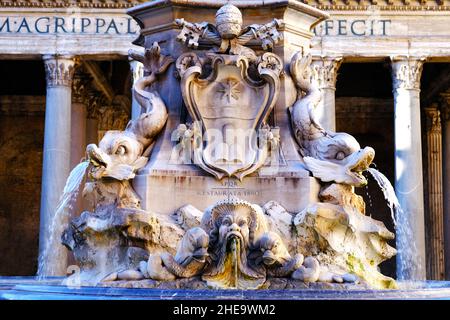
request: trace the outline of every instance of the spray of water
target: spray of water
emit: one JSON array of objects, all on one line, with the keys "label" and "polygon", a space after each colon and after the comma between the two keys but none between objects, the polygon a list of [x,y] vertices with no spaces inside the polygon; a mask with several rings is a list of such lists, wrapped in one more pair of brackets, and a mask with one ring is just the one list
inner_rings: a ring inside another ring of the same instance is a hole
[{"label": "spray of water", "polygon": [[61,250],[52,250],[60,245],[59,240],[65,226],[65,222],[70,215],[73,204],[76,199],[86,171],[89,165],[89,162],[83,161],[72,170],[67,180],[61,197],[51,223],[48,225],[46,234],[48,235],[44,248],[39,257],[38,270],[37,274],[39,279],[43,279],[47,275],[54,275],[52,261],[59,261],[58,253]]},{"label": "spray of water", "polygon": [[390,182],[385,175],[376,169],[372,168],[368,168],[367,170],[372,176],[378,184],[383,193],[384,197],[387,202],[391,212],[391,216],[395,226],[397,226],[397,220],[396,215],[401,209],[400,204],[396,195],[393,187]]},{"label": "spray of water", "polygon": [[407,215],[402,209],[393,187],[389,180],[380,172],[373,168],[369,168],[368,171],[377,182],[384,196],[391,211],[391,215],[396,229],[396,235],[397,239],[396,243],[397,251],[397,277],[399,280],[414,279],[417,273],[422,267],[422,261],[418,261],[417,252],[417,247],[415,241],[413,241],[414,237],[410,220]]}]

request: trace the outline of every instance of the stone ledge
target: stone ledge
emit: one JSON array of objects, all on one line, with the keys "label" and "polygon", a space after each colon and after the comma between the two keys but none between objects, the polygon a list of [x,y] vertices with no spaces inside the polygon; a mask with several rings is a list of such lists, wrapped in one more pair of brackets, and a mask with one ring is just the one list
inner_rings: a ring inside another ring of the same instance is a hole
[{"label": "stone ledge", "polygon": [[[202,281],[199,277],[194,277],[192,278],[178,279],[174,281],[157,281],[149,279],[136,281],[119,281],[98,283],[98,287],[127,288],[132,288],[134,289],[141,288],[152,289],[150,288],[161,289],[184,289],[207,290],[215,290],[207,286],[206,282]],[[366,285],[361,283],[359,284],[341,283],[325,283],[321,282],[311,283],[307,283],[297,280],[285,278],[269,278],[263,286],[262,290],[312,290],[366,290],[370,288]]]}]

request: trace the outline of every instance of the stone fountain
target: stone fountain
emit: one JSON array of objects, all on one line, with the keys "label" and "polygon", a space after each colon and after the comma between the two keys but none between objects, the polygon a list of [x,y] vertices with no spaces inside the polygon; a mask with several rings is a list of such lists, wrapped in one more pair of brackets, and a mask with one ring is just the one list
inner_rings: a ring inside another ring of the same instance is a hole
[{"label": "stone fountain", "polygon": [[141,116],[129,122],[124,131],[108,131],[98,145],[87,146],[89,166],[87,172],[88,180],[81,194],[92,202],[94,210],[84,212],[70,222],[62,236],[62,243],[73,253],[81,272],[65,280],[78,276],[84,285],[143,288],[229,289],[306,288],[315,283],[317,289],[322,285],[385,289],[397,287],[395,280],[381,274],[377,266],[397,253],[388,243],[395,236],[380,222],[365,214],[365,203],[354,189],[368,184],[363,172],[368,169],[375,155],[373,148],[363,147],[349,134],[326,131],[314,116],[322,95],[312,76],[310,49],[311,28],[328,17],[326,13],[297,1],[236,1],[182,0],[161,1],[157,0],[135,7],[128,12],[141,26],[140,37],[134,41],[145,49],[141,52],[130,50],[130,56],[144,64],[144,76],[134,86],[133,93],[142,108]]}]

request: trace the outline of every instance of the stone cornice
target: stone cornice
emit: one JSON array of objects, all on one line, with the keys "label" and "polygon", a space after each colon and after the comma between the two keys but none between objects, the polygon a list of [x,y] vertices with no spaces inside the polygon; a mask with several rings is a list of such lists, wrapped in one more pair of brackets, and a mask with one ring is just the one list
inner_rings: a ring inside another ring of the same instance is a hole
[{"label": "stone cornice", "polygon": [[65,8],[72,7],[87,8],[112,9],[110,8],[118,9],[122,8],[127,9],[142,3],[146,2],[146,0],[134,0],[130,1],[124,0],[113,1],[109,0],[99,1],[82,1],[71,0],[67,1],[55,0],[46,1],[26,0],[22,0],[18,1],[14,0],[8,1],[0,1],[0,7],[6,8],[10,7],[23,8]]},{"label": "stone cornice", "polygon": [[[374,7],[381,11],[450,11],[450,0],[432,0],[428,1],[422,0],[362,0],[356,4],[350,4],[350,0],[305,0],[301,1],[285,0],[265,0],[264,4],[273,6],[284,5],[288,5],[292,7],[304,7],[305,4],[312,6],[314,10],[318,9],[328,11],[364,11]],[[57,0],[42,1],[36,0],[5,0],[0,2],[0,8],[65,8],[72,7],[87,8],[110,9],[127,9],[149,2],[144,5],[157,6],[163,6],[170,3],[178,5],[187,5],[186,0],[156,0],[152,1],[142,0],[93,0],[89,1],[83,0],[67,0],[69,1]],[[223,0],[193,0],[188,5],[205,6],[214,6],[218,7],[229,1]],[[235,1],[239,7],[253,7],[263,1]]]},{"label": "stone cornice", "polygon": [[[404,4],[382,5],[377,5],[376,8],[381,11],[392,11],[396,12],[415,11],[450,11],[450,3],[447,5],[438,5],[437,3],[434,5],[408,5]],[[369,10],[375,6],[373,5],[361,5],[332,4],[328,5],[311,5],[316,7],[321,10],[328,11],[365,11]]]}]

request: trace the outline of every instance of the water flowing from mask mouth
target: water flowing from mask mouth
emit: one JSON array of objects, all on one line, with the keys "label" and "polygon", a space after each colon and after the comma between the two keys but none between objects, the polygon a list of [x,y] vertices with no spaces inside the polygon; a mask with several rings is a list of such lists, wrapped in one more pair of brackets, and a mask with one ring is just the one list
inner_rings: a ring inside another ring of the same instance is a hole
[{"label": "water flowing from mask mouth", "polygon": [[[417,256],[417,247],[415,242],[411,224],[406,213],[402,209],[393,187],[392,185],[385,175],[373,168],[368,168],[367,170],[377,182],[384,196],[391,211],[391,215],[395,226],[396,231],[397,267],[397,279],[400,280],[411,279],[415,269],[420,269],[423,262],[415,260]],[[410,284],[404,283],[403,285],[406,287]]]},{"label": "water flowing from mask mouth", "polygon": [[85,173],[89,165],[89,161],[83,161],[76,166],[71,172],[67,180],[61,197],[52,220],[50,224],[47,227],[47,237],[44,248],[39,257],[38,270],[37,275],[39,279],[43,279],[47,276],[54,275],[54,267],[53,262],[58,260],[61,258],[57,255],[61,250],[52,250],[62,245],[60,242],[60,238],[63,231],[66,226],[65,224],[70,215],[73,204],[77,198],[81,184],[85,175]]}]

